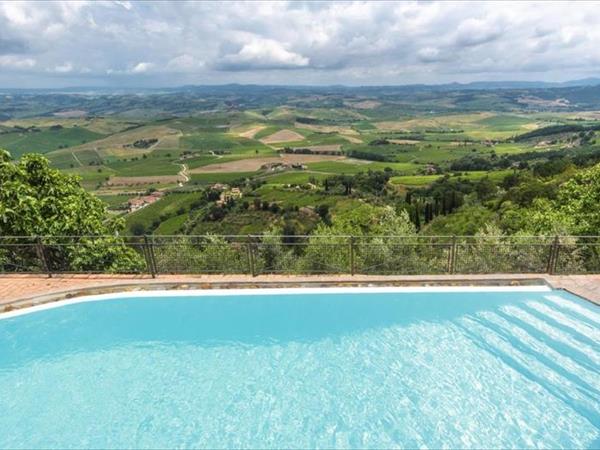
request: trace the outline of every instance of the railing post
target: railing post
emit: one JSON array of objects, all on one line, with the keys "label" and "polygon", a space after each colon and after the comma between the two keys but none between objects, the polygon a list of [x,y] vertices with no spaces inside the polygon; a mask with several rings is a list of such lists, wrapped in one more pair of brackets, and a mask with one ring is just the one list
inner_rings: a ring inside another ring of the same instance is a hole
[{"label": "railing post", "polygon": [[355,238],[354,236],[350,236],[349,247],[349,252],[350,270],[351,276],[355,276]]},{"label": "railing post", "polygon": [[144,235],[144,251],[147,267],[152,277],[152,278],[156,278],[156,273],[153,261],[152,254],[153,252],[152,247],[149,243],[147,235]]},{"label": "railing post", "polygon": [[453,235],[449,254],[448,263],[448,267],[447,269],[448,273],[453,274],[455,273],[456,255],[457,252],[456,237],[457,236]]},{"label": "railing post", "polygon": [[252,276],[255,277],[257,276],[255,265],[254,248],[252,244],[251,237],[252,236],[248,235],[247,238],[248,239],[247,246],[248,264],[249,262],[250,271]]},{"label": "railing post", "polygon": [[552,244],[550,253],[549,258],[547,270],[548,274],[553,275],[556,270],[558,260],[559,248],[560,239],[558,235],[556,235]]},{"label": "railing post", "polygon": [[155,277],[159,275],[158,267],[156,263],[155,253],[154,246],[155,248],[154,239],[154,235],[150,236],[150,238],[151,242],[149,247],[150,255],[155,276]]},{"label": "railing post", "polygon": [[38,257],[41,259],[44,270],[47,274],[49,278],[52,278],[52,274],[46,257],[45,250],[42,239],[40,236],[36,236],[36,250],[38,254]]}]

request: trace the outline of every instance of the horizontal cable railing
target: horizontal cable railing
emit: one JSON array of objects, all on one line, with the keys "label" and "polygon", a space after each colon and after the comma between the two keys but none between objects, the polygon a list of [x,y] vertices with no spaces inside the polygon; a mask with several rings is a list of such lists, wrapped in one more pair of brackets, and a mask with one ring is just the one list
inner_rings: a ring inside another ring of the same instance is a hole
[{"label": "horizontal cable railing", "polygon": [[600,236],[436,236],[414,235],[403,236],[363,235],[264,235],[228,235],[68,236],[0,236],[0,273],[36,273],[45,274],[90,273],[146,273],[156,276],[160,274],[305,274],[367,274],[371,275],[525,273],[574,274],[600,273]]}]

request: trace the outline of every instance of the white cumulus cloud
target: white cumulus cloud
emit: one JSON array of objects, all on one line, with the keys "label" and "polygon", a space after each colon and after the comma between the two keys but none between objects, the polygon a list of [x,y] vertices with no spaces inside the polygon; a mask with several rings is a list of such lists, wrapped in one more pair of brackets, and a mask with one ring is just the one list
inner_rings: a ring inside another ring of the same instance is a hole
[{"label": "white cumulus cloud", "polygon": [[145,73],[152,69],[155,65],[153,63],[147,62],[141,62],[137,64],[131,69],[131,73],[136,74],[140,74]]},{"label": "white cumulus cloud", "polygon": [[81,1],[23,2],[0,0],[0,83],[4,86],[18,86],[26,71],[28,85],[52,86],[78,83],[88,86],[96,82],[119,85],[171,85],[213,83],[366,84],[438,83],[451,81],[536,79],[548,81],[600,76],[600,13],[600,1],[572,2],[428,1],[377,2],[373,1],[306,2],[268,1],[196,2],[192,1],[112,2]]},{"label": "white cumulus cloud", "polygon": [[279,69],[283,69],[304,67],[309,64],[309,58],[295,52],[287,50],[284,45],[276,40],[252,37],[249,42],[245,42],[237,52],[224,55],[218,62],[218,67],[225,70]]},{"label": "white cumulus cloud", "polygon": [[20,70],[33,68],[36,64],[35,59],[31,58],[25,58],[17,56],[11,55],[2,55],[0,58],[0,66],[4,68],[9,68],[16,69]]}]

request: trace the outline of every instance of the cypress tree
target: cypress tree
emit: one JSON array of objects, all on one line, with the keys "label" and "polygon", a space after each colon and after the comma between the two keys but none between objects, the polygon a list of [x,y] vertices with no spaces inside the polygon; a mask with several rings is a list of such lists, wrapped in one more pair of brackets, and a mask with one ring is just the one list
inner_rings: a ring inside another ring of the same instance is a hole
[{"label": "cypress tree", "polygon": [[417,230],[420,230],[421,226],[420,219],[420,210],[419,212],[420,206],[418,202],[415,205],[415,226]]},{"label": "cypress tree", "polygon": [[457,193],[456,200],[456,207],[458,208],[462,206],[464,202],[464,198],[462,194],[461,193]]},{"label": "cypress tree", "polygon": [[456,191],[452,191],[451,198],[451,211],[454,211],[458,206],[458,200],[457,196]]}]

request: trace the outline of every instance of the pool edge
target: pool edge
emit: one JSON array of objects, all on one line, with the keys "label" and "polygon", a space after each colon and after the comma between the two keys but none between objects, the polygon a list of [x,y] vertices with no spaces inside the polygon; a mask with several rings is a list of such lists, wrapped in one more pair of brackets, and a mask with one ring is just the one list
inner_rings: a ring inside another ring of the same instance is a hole
[{"label": "pool edge", "polygon": [[325,289],[329,292],[344,289],[362,290],[366,288],[375,291],[386,289],[407,292],[410,288],[414,293],[416,289],[425,289],[454,291],[459,290],[472,290],[489,291],[491,287],[497,291],[509,287],[511,291],[525,287],[557,289],[543,277],[522,278],[518,277],[486,277],[485,279],[465,276],[461,277],[454,276],[447,278],[401,278],[382,280],[363,279],[355,280],[341,279],[337,281],[310,280],[270,281],[257,280],[253,282],[244,281],[182,282],[174,282],[154,280],[143,283],[139,282],[116,282],[108,284],[55,291],[50,293],[20,298],[0,304],[0,318],[5,317],[8,313],[35,308],[42,305],[53,305],[57,307],[82,297],[99,296],[108,296],[113,298],[117,295],[129,297],[138,295],[142,292],[163,292],[158,295],[206,295],[200,293],[211,293],[215,295],[231,295],[233,290],[245,290],[245,295],[257,294],[257,290],[285,290],[289,293],[296,289]]}]

